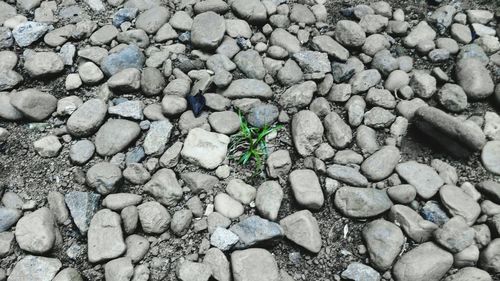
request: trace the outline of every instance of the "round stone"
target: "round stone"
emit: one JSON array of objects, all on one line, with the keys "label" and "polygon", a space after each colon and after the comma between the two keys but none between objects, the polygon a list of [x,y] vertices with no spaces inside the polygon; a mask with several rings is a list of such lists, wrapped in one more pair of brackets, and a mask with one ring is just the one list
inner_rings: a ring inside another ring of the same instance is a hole
[{"label": "round stone", "polygon": [[486,144],[483,149],[481,155],[481,159],[484,166],[487,170],[496,175],[500,175],[500,141],[491,141],[487,143]]}]

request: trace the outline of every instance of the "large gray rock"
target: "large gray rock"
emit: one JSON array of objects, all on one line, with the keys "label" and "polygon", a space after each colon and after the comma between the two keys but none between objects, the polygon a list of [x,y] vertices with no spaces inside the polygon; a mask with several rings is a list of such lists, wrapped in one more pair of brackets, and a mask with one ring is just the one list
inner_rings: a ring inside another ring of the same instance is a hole
[{"label": "large gray rock", "polygon": [[292,137],[296,149],[300,155],[305,156],[311,155],[314,151],[319,145],[321,143],[324,129],[318,116],[311,111],[307,110],[303,110],[295,114],[292,120]]},{"label": "large gray rock", "polygon": [[394,146],[385,146],[378,151],[373,154],[364,161],[361,166],[361,170],[366,177],[370,180],[375,181],[379,181],[384,179],[391,175],[399,161],[401,156],[400,152],[398,148]]},{"label": "large gray rock", "polygon": [[[288,53],[292,54],[300,51],[301,47],[300,41],[293,35],[284,29],[280,28],[277,28],[271,33],[269,41],[272,45],[279,46],[286,50]],[[245,0],[241,0],[239,1],[243,1]]]},{"label": "large gray rock", "polygon": [[135,45],[129,45],[116,52],[110,54],[103,59],[101,63],[101,69],[107,76],[111,76],[125,69],[130,68],[142,69],[145,62],[145,57],[141,50]]},{"label": "large gray rock", "polygon": [[105,281],[121,281],[130,280],[134,274],[134,268],[131,261],[130,257],[123,257],[114,259],[106,263],[104,267],[105,277]]},{"label": "large gray rock", "polygon": [[229,138],[225,135],[206,131],[200,128],[195,128],[190,130],[186,138],[182,149],[181,154],[184,159],[205,169],[214,169],[218,167],[226,157],[227,149],[229,142]]},{"label": "large gray rock", "polygon": [[347,47],[361,47],[365,42],[366,38],[366,34],[362,27],[354,21],[345,20],[341,20],[337,22],[335,33],[335,37],[338,42]]},{"label": "large gray rock", "polygon": [[400,177],[404,179],[408,183],[412,185],[416,188],[417,192],[422,198],[427,199],[431,198],[433,196],[438,192],[440,187],[444,185],[444,181],[443,180],[432,167],[424,164],[418,163],[415,161],[409,161],[407,162],[401,163],[396,166],[396,170]]},{"label": "large gray rock", "polygon": [[286,108],[304,108],[310,104],[313,97],[314,93],[317,89],[317,85],[312,81],[307,81],[302,83],[292,86],[282,93],[279,100],[279,104]]},{"label": "large gray rock", "polygon": [[86,177],[86,183],[100,193],[105,195],[115,191],[118,187],[122,180],[122,174],[121,170],[118,165],[108,162],[99,162],[91,167],[87,172]]},{"label": "large gray rock", "polygon": [[262,61],[262,59],[257,51],[250,49],[245,51],[240,51],[233,59],[234,62],[238,67],[246,76],[248,78],[253,79],[257,79],[262,80],[266,74],[266,70]]},{"label": "large gray rock", "polygon": [[458,84],[463,88],[469,99],[473,100],[477,100],[486,98],[493,94],[495,85],[493,81],[490,73],[488,69],[477,59],[462,59],[457,62],[455,73],[456,75]]},{"label": "large gray rock", "polygon": [[348,126],[345,122],[336,112],[332,111],[324,118],[323,123],[326,131],[325,133],[328,141],[334,148],[341,149],[346,147],[352,140],[352,131],[349,125]]},{"label": "large gray rock", "polygon": [[394,205],[391,209],[389,215],[389,219],[400,226],[404,231],[406,235],[416,242],[421,243],[427,241],[432,237],[432,234],[439,226],[431,222],[423,219],[419,214],[409,207],[402,205]]},{"label": "large gray rock", "polygon": [[276,220],[278,215],[278,214],[284,194],[282,189],[278,182],[274,181],[267,181],[262,183],[257,190],[255,201],[256,208],[263,217],[272,220]]},{"label": "large gray rock", "polygon": [[454,155],[460,157],[468,157],[471,153],[482,149],[486,142],[485,136],[479,126],[472,122],[468,121],[463,121],[444,112],[434,107],[420,107],[416,112],[413,120],[417,127],[426,134],[433,138],[445,149]]},{"label": "large gray rock", "polygon": [[290,184],[296,201],[301,205],[309,209],[316,210],[320,209],[324,203],[324,198],[320,183],[318,178],[316,174],[313,170],[304,169],[300,170],[295,170],[289,174],[289,178]]},{"label": "large gray rock", "polygon": [[27,89],[10,95],[10,102],[13,107],[19,111],[26,117],[32,120],[36,121],[40,121],[45,119],[51,115],[55,111],[57,107],[57,98],[56,98],[50,94],[42,92],[36,89]]},{"label": "large gray rock", "polygon": [[398,256],[405,242],[405,238],[400,228],[396,224],[380,219],[368,223],[363,229],[362,236],[366,244],[371,263],[378,269],[384,271],[390,269],[393,263]]},{"label": "large gray rock", "polygon": [[137,207],[138,211],[139,220],[142,228],[145,233],[152,234],[160,234],[168,230],[171,221],[171,217],[169,213],[166,208],[159,203],[155,201],[151,201],[142,204]]},{"label": "large gray rock", "polygon": [[317,254],[320,250],[322,245],[321,235],[317,221],[309,210],[302,210],[289,215],[281,220],[280,224],[283,229],[285,235],[288,239],[310,251]]},{"label": "large gray rock", "polygon": [[212,270],[211,270],[210,266],[204,263],[198,263],[186,260],[181,262],[176,269],[176,274],[180,281],[208,281],[212,274]]},{"label": "large gray rock", "polygon": [[393,204],[385,191],[372,188],[365,188],[349,187],[345,186],[337,190],[334,201],[335,206],[346,216],[354,218],[367,218],[379,215],[390,209]]},{"label": "large gray rock", "polygon": [[453,256],[448,252],[440,248],[432,242],[427,242],[420,245],[403,255],[396,263],[393,268],[393,277],[397,281],[439,281],[446,274],[453,264]]},{"label": "large gray rock", "polygon": [[247,21],[252,24],[259,25],[263,25],[267,20],[267,12],[266,8],[263,3],[259,0],[236,0],[232,2],[231,7],[234,13],[239,17]]},{"label": "large gray rock", "polygon": [[210,248],[212,249],[207,250],[203,259],[203,263],[208,265],[211,269],[212,275],[216,280],[221,281],[231,281],[231,274],[230,265],[224,253],[220,250],[215,248]]},{"label": "large gray rock", "polygon": [[18,25],[13,29],[12,34],[17,44],[21,47],[26,47],[30,45],[42,37],[49,29],[49,25],[45,23],[36,22],[32,21],[28,21],[19,25]]},{"label": "large gray rock", "polygon": [[455,216],[434,232],[435,241],[449,251],[455,254],[464,250],[468,247],[474,243],[475,232],[473,228],[469,227],[466,222],[465,219],[460,216]]},{"label": "large gray rock", "polygon": [[15,232],[16,240],[20,247],[22,249],[28,252],[36,254],[42,254],[47,252],[53,248],[56,239],[55,226],[55,221],[52,212],[47,208],[40,208],[34,212],[24,216],[17,223]]},{"label": "large gray rock", "polygon": [[433,41],[435,38],[437,34],[427,22],[423,21],[421,21],[418,25],[414,27],[412,31],[405,37],[404,41],[404,45],[408,47],[413,48],[417,46],[420,42],[429,41]]},{"label": "large gray rock", "polygon": [[369,266],[366,265],[358,262],[353,262],[349,264],[349,266],[341,274],[342,278],[344,278],[348,280],[361,281],[380,281],[381,279],[380,273],[378,272],[374,269]]},{"label": "large gray rock", "polygon": [[167,22],[170,17],[170,12],[168,8],[161,6],[156,6],[145,11],[138,16],[135,23],[136,27],[145,31],[150,34],[156,33],[161,27],[163,25]]},{"label": "large gray rock", "polygon": [[3,232],[9,230],[11,226],[12,226],[17,223],[19,219],[22,215],[22,213],[20,210],[13,208],[4,207],[0,207],[0,232]]},{"label": "large gray rock", "polygon": [[490,274],[487,272],[483,270],[473,267],[466,267],[459,270],[455,273],[445,278],[444,281],[468,281],[472,280],[479,281],[491,281],[493,280]]},{"label": "large gray rock", "polygon": [[337,59],[341,61],[346,61],[349,57],[349,51],[332,38],[326,35],[315,36],[312,40],[313,48],[326,53],[330,56]]},{"label": "large gray rock", "polygon": [[479,216],[481,212],[481,208],[479,204],[462,189],[456,186],[452,185],[444,185],[439,191],[440,198],[443,204],[447,209],[450,214],[454,216],[460,216],[464,218],[469,226],[473,225]]},{"label": "large gray rock", "polygon": [[500,238],[495,238],[497,239],[492,240],[488,246],[481,252],[479,262],[479,266],[483,269],[496,273],[500,273]]},{"label": "large gray rock", "polygon": [[200,14],[194,17],[193,22],[191,29],[191,41],[194,47],[203,49],[207,49],[211,50],[216,49],[222,40],[226,30],[226,26],[224,18],[212,11],[208,11]]},{"label": "large gray rock", "polygon": [[28,280],[39,281],[51,281],[62,266],[62,263],[58,259],[36,256],[27,255],[19,261],[17,263],[8,277],[7,281],[24,281]]},{"label": "large gray rock", "polygon": [[278,281],[281,279],[276,261],[273,255],[266,250],[258,248],[253,248],[245,250],[236,251],[231,254],[231,263],[234,281]]},{"label": "large gray rock", "polygon": [[64,64],[60,56],[53,52],[37,52],[28,56],[27,56],[25,60],[24,67],[28,73],[31,77],[36,78],[45,76],[49,76],[61,72],[64,68]]},{"label": "large gray rock", "polygon": [[368,185],[368,180],[360,173],[358,169],[345,165],[334,164],[329,166],[326,172],[329,177],[347,184],[353,186],[364,187]]},{"label": "large gray rock", "polygon": [[483,164],[484,167],[490,172],[496,175],[500,175],[500,139],[493,141],[487,142],[483,149],[481,153],[481,160]]},{"label": "large gray rock", "polygon": [[138,137],[140,133],[140,129],[138,124],[134,122],[126,120],[120,119],[110,119],[97,131],[95,139],[95,144],[97,153],[102,156],[110,156],[115,154],[123,150],[127,147]]},{"label": "large gray rock", "polygon": [[178,182],[174,171],[169,169],[163,168],[165,169],[161,169],[154,174],[149,182],[144,186],[144,190],[150,194],[159,202],[164,205],[169,206],[175,206],[182,197],[183,192]]},{"label": "large gray rock", "polygon": [[103,122],[107,112],[107,106],[105,102],[100,99],[90,99],[78,107],[72,114],[68,119],[66,125],[69,133],[74,136],[79,137],[89,136],[95,132]]},{"label": "large gray rock", "polygon": [[252,79],[239,79],[233,81],[226,90],[223,91],[222,94],[225,97],[234,99],[239,98],[258,98],[267,99],[272,97],[273,93],[271,89],[267,84],[260,80]]},{"label": "large gray rock", "polygon": [[92,263],[97,263],[118,257],[125,253],[126,247],[122,232],[120,215],[108,209],[103,209],[95,214],[90,223],[87,236],[88,242],[88,260]]}]

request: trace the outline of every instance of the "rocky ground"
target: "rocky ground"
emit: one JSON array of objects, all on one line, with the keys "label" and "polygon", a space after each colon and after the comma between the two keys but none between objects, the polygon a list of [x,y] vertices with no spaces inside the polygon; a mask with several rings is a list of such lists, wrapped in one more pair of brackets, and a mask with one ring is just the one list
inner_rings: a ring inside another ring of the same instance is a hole
[{"label": "rocky ground", "polygon": [[[500,80],[500,4],[496,1],[424,1],[232,0],[94,0],[74,1],[0,0],[0,280],[70,280],[143,281],[147,280],[218,281],[362,280],[431,281],[500,280]],[[243,166],[229,149],[240,128],[239,111],[253,127],[283,126],[266,137],[269,155],[260,171],[253,162]]]}]

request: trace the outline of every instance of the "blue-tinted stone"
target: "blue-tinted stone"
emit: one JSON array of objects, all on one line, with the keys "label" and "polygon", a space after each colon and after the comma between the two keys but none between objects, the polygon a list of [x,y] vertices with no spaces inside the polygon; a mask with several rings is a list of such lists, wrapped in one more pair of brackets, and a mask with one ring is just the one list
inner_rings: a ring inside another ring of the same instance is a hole
[{"label": "blue-tinted stone", "polygon": [[123,23],[128,21],[129,22],[133,20],[137,16],[138,10],[137,8],[123,8],[119,10],[115,13],[115,14],[112,22],[114,26],[118,27]]},{"label": "blue-tinted stone", "polygon": [[145,57],[141,50],[135,45],[130,45],[115,53],[113,53],[104,58],[101,64],[101,68],[106,75],[111,76],[125,69],[130,68],[135,68],[141,70],[143,66],[145,61]]},{"label": "blue-tinted stone", "polygon": [[488,56],[480,46],[476,44],[470,44],[461,48],[461,49],[457,57],[457,61],[464,59],[473,58],[477,59],[483,63],[484,65],[488,64],[489,60]]},{"label": "blue-tinted stone", "polygon": [[127,152],[125,161],[127,164],[132,163],[138,163],[142,161],[145,157],[145,152],[143,147],[141,146],[140,146],[132,149],[131,151]]},{"label": "blue-tinted stone", "polygon": [[92,218],[97,211],[99,207],[99,201],[101,197],[99,194],[88,192],[73,191],[66,194],[65,196],[65,200],[74,222],[82,234],[86,234],[87,232]]},{"label": "blue-tinted stone", "polygon": [[205,106],[206,102],[205,98],[202,93],[199,93],[193,96],[189,95],[188,94],[187,99],[188,103],[195,116],[196,117],[200,116],[199,115],[202,111]]},{"label": "blue-tinted stone", "polygon": [[420,211],[421,216],[426,220],[430,221],[440,226],[441,226],[449,220],[449,218],[446,213],[440,206],[438,202],[434,201],[428,201],[422,208]]},{"label": "blue-tinted stone", "polygon": [[248,247],[282,237],[283,235],[283,231],[280,225],[274,222],[269,221],[258,216],[252,216],[231,227],[230,230],[234,233],[239,236],[239,242],[235,246],[235,248],[240,249],[248,248]]}]

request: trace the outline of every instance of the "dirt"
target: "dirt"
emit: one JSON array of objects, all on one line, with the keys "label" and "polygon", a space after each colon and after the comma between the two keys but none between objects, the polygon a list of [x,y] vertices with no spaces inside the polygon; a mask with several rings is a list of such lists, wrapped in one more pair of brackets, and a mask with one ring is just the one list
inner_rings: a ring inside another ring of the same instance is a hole
[{"label": "dirt", "polygon": [[[0,147],[0,189],[14,191],[27,200],[34,200],[39,208],[46,204],[46,196],[49,191],[56,190],[64,194],[70,191],[92,191],[83,184],[82,177],[87,169],[97,162],[102,161],[98,156],[82,167],[73,166],[69,161],[69,143],[64,143],[64,148],[58,157],[46,159],[37,156],[32,145],[34,141],[63,124],[63,120],[52,118],[43,123],[9,122],[0,121],[0,126],[8,129],[11,134],[8,142]],[[343,218],[332,204],[332,198],[327,198],[325,206],[314,214],[319,224],[324,245],[319,255],[313,255],[286,240],[273,245],[270,250],[276,257],[279,267],[285,270],[297,280],[313,280],[317,281],[336,280],[349,263],[356,261],[368,263],[367,255],[360,253],[359,247],[363,245],[361,238],[361,230],[366,222]],[[492,177],[481,165],[477,154],[466,161],[452,158],[411,127],[409,133],[405,138],[401,147],[404,161],[410,159],[429,164],[432,158],[436,158],[446,161],[457,169],[459,176],[459,182],[468,181],[475,183]],[[168,259],[168,266],[163,280],[176,280],[174,267],[177,259],[191,255],[196,258],[203,240],[210,238],[206,231],[197,234],[192,231],[182,237],[162,236],[160,240],[151,236],[152,247],[143,262],[148,262],[156,258]],[[87,280],[102,280],[102,265],[88,264],[86,256],[86,237],[81,236],[74,225],[59,228],[64,241],[51,255],[59,258],[65,267],[71,266],[77,268]],[[422,19],[437,6],[428,5],[424,0],[386,0],[395,8],[403,8],[409,21]],[[303,162],[292,147],[288,126],[278,132],[278,137],[270,142],[271,149],[289,149],[293,160],[293,169],[303,167]],[[35,82],[26,80],[23,88],[38,86],[48,90],[58,98],[65,96],[64,83],[65,74],[51,81]],[[362,3],[366,4],[373,1],[362,0],[350,1],[327,1],[326,5],[329,12],[329,22],[332,26],[341,18],[340,9]],[[250,182],[256,187],[266,180],[262,177],[252,177],[253,170],[230,162],[234,176]],[[279,219],[300,209],[295,202],[289,188],[284,188],[285,195],[279,215]],[[493,10],[498,7],[493,1],[480,4],[472,0],[463,0],[461,5],[463,9],[474,8],[486,8]],[[24,255],[16,244],[14,254],[0,260],[0,268],[12,268],[19,256]],[[492,109],[491,102],[475,104],[468,109],[467,114],[476,115]],[[82,248],[80,256],[74,260],[67,256],[66,252],[74,243]],[[182,160],[175,168],[176,174],[197,169],[192,165]],[[124,185],[119,191],[125,192],[130,191],[141,194],[147,199],[148,195],[144,194],[141,187]],[[421,68],[432,69],[435,65],[421,59],[416,59],[416,65]],[[78,94],[84,97],[92,96],[97,89],[95,87],[79,90]],[[221,185],[203,199],[205,203],[212,202],[214,194],[226,185],[221,180]],[[186,197],[177,207],[168,210],[172,214],[177,210],[185,207]],[[171,139],[172,143],[181,138],[177,132]],[[413,243],[408,240],[407,248],[413,247]],[[281,183],[285,186],[288,179],[282,179]],[[500,275],[496,275],[493,280],[500,280]],[[450,73],[451,67],[443,67]],[[142,140],[137,140],[138,146]]]}]

